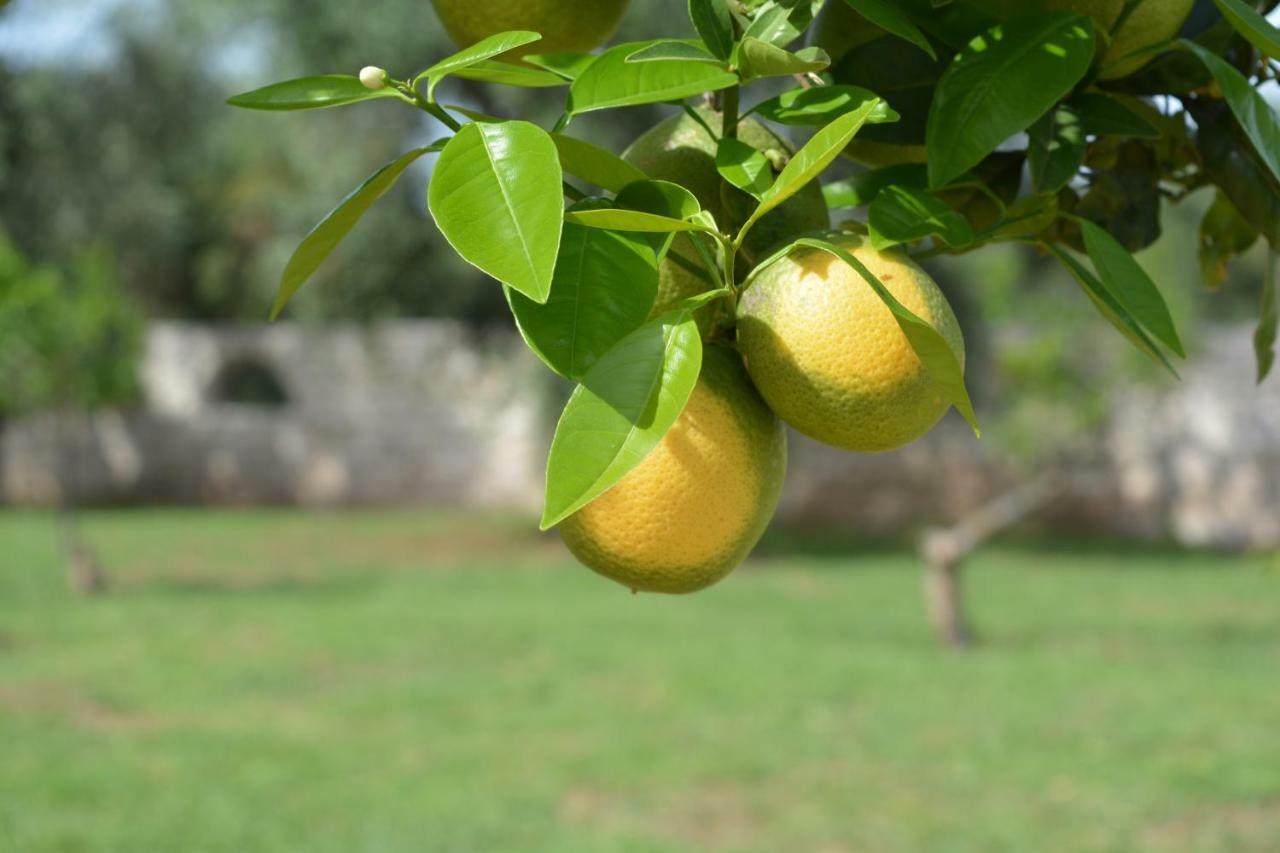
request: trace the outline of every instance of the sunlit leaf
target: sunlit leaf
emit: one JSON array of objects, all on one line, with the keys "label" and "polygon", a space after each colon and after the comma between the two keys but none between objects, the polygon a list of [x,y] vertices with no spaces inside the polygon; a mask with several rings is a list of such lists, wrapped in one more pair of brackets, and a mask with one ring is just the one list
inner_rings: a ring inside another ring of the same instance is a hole
[{"label": "sunlit leaf", "polygon": [[868,221],[872,246],[878,250],[883,250],[897,244],[913,242],[935,234],[953,248],[973,243],[974,233],[968,221],[943,201],[927,193],[896,185],[883,187],[868,209]]},{"label": "sunlit leaf", "polygon": [[428,83],[428,98],[433,100],[435,87],[450,75],[516,48],[538,41],[543,37],[539,33],[530,31],[508,31],[490,36],[470,46],[435,64],[421,73],[415,81],[415,86],[424,78]]},{"label": "sunlit leaf", "polygon": [[719,139],[716,157],[716,163],[719,173],[731,184],[758,198],[769,188],[773,181],[772,164],[762,152],[738,139],[732,138]]},{"label": "sunlit leaf", "polygon": [[1125,309],[1146,329],[1178,355],[1185,358],[1185,353],[1165,300],[1152,280],[1127,250],[1102,228],[1087,220],[1079,220],[1086,248],[1102,281]]},{"label": "sunlit leaf", "polygon": [[689,0],[688,6],[689,16],[698,34],[711,52],[721,59],[727,60],[731,55],[734,43],[733,20],[726,0]]},{"label": "sunlit leaf", "polygon": [[[569,378],[578,379],[610,348],[645,321],[655,301],[658,283],[657,260],[649,244],[641,237],[565,223],[550,296],[544,305],[508,289],[506,294],[521,333],[532,350],[552,369]],[[598,202],[585,202],[583,206],[600,206]]]},{"label": "sunlit leaf", "polygon": [[672,61],[627,63],[627,58],[653,42],[638,42],[619,45],[598,56],[571,85],[569,100],[569,114],[579,114],[602,109],[676,100],[706,92],[727,88],[739,83],[736,75],[714,64],[694,61]]},{"label": "sunlit leaf", "polygon": [[793,245],[810,247],[830,253],[854,269],[867,283],[890,310],[931,379],[936,383],[946,400],[954,406],[969,423],[977,435],[981,431],[964,379],[964,369],[948,342],[935,328],[902,305],[873,273],[853,255],[839,246],[824,240],[813,238],[801,238]]},{"label": "sunlit leaf", "polygon": [[1275,59],[1280,59],[1280,30],[1270,24],[1265,17],[1252,6],[1240,0],[1213,0],[1221,12],[1239,33],[1265,55]]},{"label": "sunlit leaf", "polygon": [[955,59],[938,83],[928,121],[926,141],[931,186],[942,187],[983,160],[1004,141],[1026,129],[1049,110],[1083,78],[1093,59],[1095,42],[1090,19],[1070,13],[1048,13],[1022,17],[995,27],[974,39]]},{"label": "sunlit leaf", "polygon": [[1178,373],[1165,354],[1156,344],[1149,335],[1091,270],[1059,246],[1048,242],[1040,244],[1043,249],[1056,257],[1073,276],[1104,318],[1142,352],[1166,368],[1176,378]]},{"label": "sunlit leaf", "polygon": [[860,87],[837,84],[828,86],[801,87],[790,90],[757,105],[750,111],[771,121],[794,126],[822,126],[842,115],[852,112],[873,101],[877,102],[877,107],[866,118],[868,125],[897,121],[900,117],[887,103],[868,90]]},{"label": "sunlit leaf", "polygon": [[[937,58],[935,51],[927,38],[914,23],[908,13],[892,0],[843,0],[851,7],[874,24],[891,33],[915,45],[935,59]],[[832,3],[840,0],[831,0]]]},{"label": "sunlit leaf", "polygon": [[444,149],[434,171],[429,193],[429,208],[442,233],[461,257],[491,276],[540,304],[548,298],[556,263],[563,220],[562,170],[555,144],[546,132],[529,122],[515,121],[494,124],[471,123],[463,127]]},{"label": "sunlit leaf", "polygon": [[846,147],[871,115],[879,106],[879,99],[865,103],[861,107],[834,120],[817,132],[791,159],[769,189],[762,195],[760,204],[743,226],[741,233],[745,234],[759,219],[794,195],[819,176]]},{"label": "sunlit leaf", "polygon": [[226,103],[241,108],[268,111],[290,111],[329,108],[371,100],[403,97],[397,90],[390,88],[372,90],[365,87],[358,77],[347,75],[327,75],[302,78],[274,84],[229,98]]},{"label": "sunlit leaf", "polygon": [[592,143],[562,134],[553,134],[552,139],[558,150],[562,167],[564,171],[597,186],[615,193],[629,184],[648,178],[643,172],[617,155]]},{"label": "sunlit leaf", "polygon": [[830,66],[830,59],[824,51],[815,47],[805,48],[794,53],[760,40],[744,37],[738,48],[736,57],[740,75],[744,81],[762,78],[794,75],[820,71]]},{"label": "sunlit leaf", "polygon": [[727,69],[724,61],[710,53],[698,42],[687,40],[660,40],[652,43],[627,57],[627,63],[658,61],[687,61],[711,63]]},{"label": "sunlit leaf", "polygon": [[644,460],[679,417],[694,388],[701,366],[702,346],[698,327],[686,311],[650,322],[625,337],[594,364],[571,397],[557,426],[549,457],[542,529],[554,526],[608,490]]},{"label": "sunlit leaf", "polygon": [[405,170],[423,155],[441,150],[447,140],[442,140],[434,145],[412,150],[378,170],[343,200],[307,235],[292,255],[282,276],[275,302],[271,312],[271,319],[276,319],[291,298],[319,267],[376,201],[390,189]]},{"label": "sunlit leaf", "polygon": [[1243,75],[1230,64],[1205,48],[1191,41],[1183,40],[1180,44],[1198,56],[1212,74],[1231,110],[1259,156],[1276,178],[1280,180],[1280,122],[1266,100]]},{"label": "sunlit leaf", "polygon": [[568,82],[564,76],[541,69],[490,59],[453,71],[452,76],[463,79],[522,88],[549,88],[565,86]]}]

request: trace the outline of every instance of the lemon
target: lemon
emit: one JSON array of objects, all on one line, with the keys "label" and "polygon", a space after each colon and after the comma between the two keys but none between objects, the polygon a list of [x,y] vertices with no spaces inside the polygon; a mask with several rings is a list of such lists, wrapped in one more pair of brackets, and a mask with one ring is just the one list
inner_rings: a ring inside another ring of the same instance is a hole
[{"label": "lemon", "polygon": [[[752,379],[771,408],[797,431],[830,445],[852,451],[879,452],[894,449],[917,439],[936,424],[949,405],[925,369],[890,311],[857,272],[827,252],[804,248],[778,260],[762,270],[741,297],[738,314],[738,341]],[[949,304],[931,277],[900,251],[878,252],[863,237],[843,232],[828,239],[846,249],[875,274],[896,299],[939,331],[963,365],[964,347],[961,331]]]},{"label": "lemon", "polygon": [[509,52],[500,57],[506,59],[518,58],[528,54],[546,54],[570,51],[589,51],[601,45],[614,33],[629,4],[629,0],[592,0],[585,2],[570,0],[431,0],[447,33],[459,47],[469,46],[487,37],[504,31],[521,30],[538,32],[543,36],[541,40]]},{"label": "lemon", "polygon": [[725,577],[746,558],[768,525],[779,500],[786,467],[786,436],[781,424],[753,388],[737,353],[724,345],[706,346],[701,374],[684,411],[657,447],[616,485],[560,524],[561,536],[571,552],[589,568],[634,590],[678,594],[704,589]]},{"label": "lemon", "polygon": [[1024,0],[979,0],[979,4],[999,17],[1008,18],[1038,9],[1076,12],[1092,18],[1098,31],[1110,37],[1109,45],[1101,60],[1099,79],[1108,80],[1127,76],[1138,70],[1154,57],[1151,53],[1134,57],[1136,52],[1175,37],[1190,14],[1195,0],[1142,0],[1121,24],[1120,19],[1126,0],[1038,0],[1038,4]]},{"label": "lemon", "polygon": [[[714,163],[719,140],[698,122],[684,113],[665,120],[638,138],[621,156],[651,178],[683,185],[695,195],[703,209],[711,212],[721,230],[736,229],[749,214],[751,200],[745,193],[724,183]],[[823,230],[829,226],[829,214],[819,186],[814,182],[777,209],[764,217],[748,235],[740,268],[744,271],[780,242],[804,232]],[[660,268],[659,292],[653,315],[664,313],[681,300],[712,288],[704,267],[688,236],[678,235]],[[782,164],[794,152],[788,141],[750,117],[739,123],[738,138]],[[707,124],[719,134],[723,115],[705,106],[696,110]],[[699,312],[699,325],[706,331],[707,313]]]}]

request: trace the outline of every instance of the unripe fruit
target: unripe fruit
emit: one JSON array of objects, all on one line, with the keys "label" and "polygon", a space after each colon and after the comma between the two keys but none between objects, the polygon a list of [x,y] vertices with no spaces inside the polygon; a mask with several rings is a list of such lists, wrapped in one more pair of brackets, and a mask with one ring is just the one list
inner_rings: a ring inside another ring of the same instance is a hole
[{"label": "unripe fruit", "polygon": [[724,345],[706,346],[700,378],[682,414],[657,447],[616,485],[560,524],[560,533],[569,550],[589,568],[633,590],[676,594],[694,592],[716,583],[740,564],[759,540],[777,507],[786,468],[786,436],[781,424],[752,387],[737,353]]},{"label": "unripe fruit", "polygon": [[612,36],[628,7],[628,0],[465,0],[431,0],[446,31],[458,47],[466,47],[497,33],[518,30],[539,32],[543,39],[501,55],[505,59],[517,59],[529,54],[546,54],[570,51],[589,51],[601,45]]},{"label": "unripe fruit", "polygon": [[[751,377],[767,403],[784,421],[803,434],[842,449],[864,452],[889,451],[915,440],[931,429],[948,409],[947,397],[926,370],[890,311],[858,272],[830,253],[804,247],[762,269],[740,298],[737,337]],[[897,300],[940,333],[963,366],[965,345],[952,309],[930,276],[900,251],[877,252],[859,235],[841,233],[828,238],[848,251],[876,275]]]}]

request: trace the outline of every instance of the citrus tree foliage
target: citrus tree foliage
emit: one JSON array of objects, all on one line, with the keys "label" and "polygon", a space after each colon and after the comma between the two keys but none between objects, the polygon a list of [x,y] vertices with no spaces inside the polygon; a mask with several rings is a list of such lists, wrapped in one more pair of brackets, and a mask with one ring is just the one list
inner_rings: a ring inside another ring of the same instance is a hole
[{"label": "citrus tree foliage", "polygon": [[105,249],[95,248],[81,254],[67,269],[33,265],[0,235],[0,374],[6,378],[0,385],[0,419],[48,409],[90,409],[130,402],[139,390],[136,368],[142,344],[142,315],[122,292],[115,279],[113,259]]},{"label": "citrus tree foliage", "polygon": [[[1122,30],[1145,0],[1127,0],[1107,28],[1064,3],[1006,3],[983,0],[826,0],[827,11],[866,22],[869,34],[835,57],[805,35],[824,13],[822,0],[688,0],[688,17],[696,36],[621,43],[595,53],[537,53],[537,31],[498,32],[408,75],[375,68],[286,81],[231,98],[237,107],[280,112],[344,107],[363,102],[421,110],[448,129],[441,137],[382,166],[320,221],[285,269],[276,314],[370,206],[420,157],[437,156],[427,196],[435,224],[459,256],[500,283],[528,344],[549,367],[577,383],[552,444],[544,525],[554,525],[607,490],[641,462],[677,419],[698,378],[704,340],[732,339],[733,310],[721,311],[707,329],[694,316],[711,304],[733,305],[752,277],[741,249],[760,221],[825,175],[842,152],[914,149],[917,153],[822,187],[830,208],[878,250],[906,251],[916,258],[973,251],[1001,241],[1032,244],[1067,268],[1099,313],[1138,349],[1172,372],[1185,350],[1161,291],[1132,256],[1159,234],[1160,202],[1211,187],[1217,198],[1202,227],[1201,264],[1211,285],[1220,282],[1228,260],[1261,238],[1276,246],[1280,218],[1280,122],[1258,88],[1276,75],[1280,35],[1247,0],[1213,0],[1207,25],[1137,46]],[[716,217],[689,188],[657,180],[574,130],[580,116],[649,104],[671,104],[685,111],[718,141],[715,162],[724,187],[739,193]],[[930,323],[913,314],[858,258],[824,235],[795,235],[772,256],[814,250],[852,267],[887,306],[941,395],[977,427],[959,359]],[[453,105],[449,95],[459,81],[530,90],[530,97],[559,103],[559,119],[541,126],[528,115],[490,115]],[[693,249],[705,290],[650,320],[658,266],[678,238]],[[736,132],[746,117],[808,131],[808,139],[792,154],[753,149]],[[1260,376],[1268,369],[1276,321],[1274,281],[1264,284],[1258,346]],[[888,74],[909,69],[910,85],[891,85]],[[712,122],[694,99],[713,104]]]}]

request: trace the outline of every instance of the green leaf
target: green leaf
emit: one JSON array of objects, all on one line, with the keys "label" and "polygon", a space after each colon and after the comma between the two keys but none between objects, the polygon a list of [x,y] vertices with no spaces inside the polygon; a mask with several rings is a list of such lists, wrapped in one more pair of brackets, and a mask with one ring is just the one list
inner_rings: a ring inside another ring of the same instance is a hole
[{"label": "green leaf", "polygon": [[542,69],[570,82],[578,77],[584,69],[594,61],[596,57],[592,54],[579,52],[558,52],[549,54],[530,54],[523,57],[524,62]]},{"label": "green leaf", "polygon": [[290,111],[328,108],[377,99],[403,97],[398,91],[392,88],[373,90],[366,88],[357,77],[348,75],[325,75],[292,80],[271,85],[229,98],[227,104],[241,108],[268,111]]},{"label": "green leaf", "polygon": [[806,31],[822,5],[822,0],[788,0],[781,2],[774,1],[763,4],[750,26],[744,32],[743,37],[756,39],[780,47],[786,47]]},{"label": "green leaf", "polygon": [[556,147],[547,132],[528,122],[513,121],[496,124],[467,124],[449,141],[435,167],[429,193],[429,208],[440,230],[461,257],[504,284],[540,303],[545,302],[550,292],[561,235],[563,202],[562,172]]},{"label": "green leaf", "polygon": [[1054,255],[1072,274],[1103,317],[1142,352],[1165,367],[1176,378],[1177,372],[1169,360],[1138,322],[1119,302],[1107,287],[1085,266],[1060,247],[1051,243],[1045,242],[1040,244],[1044,250]]},{"label": "green leaf", "polygon": [[616,193],[631,183],[646,180],[647,176],[636,167],[609,151],[590,142],[559,134],[553,134],[552,139],[558,150],[561,164],[564,171],[603,189]]},{"label": "green leaf", "polygon": [[726,0],[689,0],[688,6],[689,16],[698,34],[711,52],[721,59],[727,60],[731,55],[734,44],[734,32],[733,21]]},{"label": "green leaf", "polygon": [[741,229],[739,240],[766,214],[783,203],[820,175],[847,146],[880,103],[878,99],[864,104],[859,109],[841,116],[828,124],[816,133],[791,159],[769,189],[762,195],[760,204]]},{"label": "green leaf", "polygon": [[1061,107],[1047,113],[1028,131],[1028,164],[1033,185],[1038,191],[1055,193],[1065,187],[1081,169],[1087,152],[1087,141],[1078,116],[1069,108]]},{"label": "green leaf", "polygon": [[1090,221],[1081,219],[1079,222],[1087,251],[1102,281],[1125,309],[1144,327],[1179,356],[1185,358],[1185,353],[1166,303],[1153,281],[1127,250],[1103,229]]},{"label": "green leaf", "polygon": [[440,105],[446,110],[450,112],[456,113],[476,122],[487,123],[500,123],[509,120],[505,118],[486,113],[461,105],[447,103]]},{"label": "green leaf", "polygon": [[875,275],[854,256],[842,248],[827,241],[813,238],[801,238],[794,243],[799,246],[806,246],[830,253],[854,269],[868,284],[891,312],[927,372],[938,385],[944,396],[970,424],[976,434],[980,434],[980,429],[964,379],[963,367],[948,343],[936,329],[901,304]]},{"label": "green leaf", "polygon": [[711,63],[727,70],[726,63],[706,50],[698,41],[670,39],[656,41],[628,56],[626,62],[631,63],[657,61],[687,61]]},{"label": "green leaf", "polygon": [[601,54],[571,85],[568,112],[573,115],[610,108],[678,100],[705,92],[727,88],[738,83],[737,75],[705,62],[676,61],[628,63],[626,58],[654,42],[636,42],[619,45]]},{"label": "green leaf", "polygon": [[822,126],[840,116],[859,109],[869,102],[874,101],[878,104],[866,120],[869,125],[897,121],[900,117],[887,103],[868,90],[860,87],[838,84],[827,86],[801,87],[790,90],[757,105],[748,112],[758,114],[768,120],[791,126]]},{"label": "green leaf", "polygon": [[1253,338],[1258,367],[1257,380],[1260,383],[1265,380],[1275,363],[1275,345],[1280,324],[1280,307],[1277,303],[1277,256],[1273,252],[1268,259],[1260,307],[1259,323]]},{"label": "green leaf", "polygon": [[1225,17],[1239,33],[1265,55],[1275,59],[1280,59],[1280,31],[1273,26],[1252,6],[1240,0],[1213,0]]},{"label": "green leaf", "polygon": [[684,299],[679,302],[668,312],[663,316],[673,316],[679,314],[690,316],[702,308],[720,299],[732,296],[735,292],[726,286],[714,290],[710,290]]},{"label": "green leaf", "polygon": [[270,316],[273,321],[277,318],[292,297],[319,267],[376,201],[385,194],[408,167],[423,155],[443,148],[443,140],[435,145],[412,150],[379,169],[337,205],[304,239],[292,255],[284,271]]},{"label": "green leaf", "polygon": [[1069,100],[1069,106],[1079,117],[1081,127],[1087,135],[1109,135],[1142,138],[1160,138],[1160,131],[1121,99],[1099,93],[1082,93]]},{"label": "green leaf", "polygon": [[1095,43],[1090,20],[1068,12],[1026,16],[993,28],[971,41],[958,55],[940,79],[928,119],[926,141],[931,186],[942,187],[983,160],[1004,141],[1029,127],[1074,87],[1088,71],[1093,58]]},{"label": "green leaf", "polygon": [[758,199],[769,187],[773,181],[772,165],[765,155],[750,145],[734,138],[723,138],[719,140],[716,157],[716,165],[721,176],[732,185],[747,192]]},{"label": "green leaf", "polygon": [[1212,289],[1220,288],[1227,280],[1229,260],[1246,251],[1257,241],[1259,234],[1243,217],[1223,192],[1219,190],[1215,194],[1215,200],[1204,214],[1199,229],[1199,260],[1203,284]]},{"label": "green leaf", "polygon": [[496,60],[485,60],[453,72],[452,76],[462,79],[521,88],[548,88],[564,86],[568,82],[564,76],[539,69]]},{"label": "green leaf", "polygon": [[868,222],[872,247],[880,251],[897,244],[913,242],[931,235],[937,235],[953,248],[968,245],[974,241],[974,232],[966,219],[944,202],[930,194],[895,185],[883,187],[868,209]]},{"label": "green leaf", "polygon": [[1180,44],[1198,56],[1212,74],[1231,110],[1259,156],[1276,178],[1280,180],[1280,123],[1264,97],[1230,64],[1210,51],[1191,41],[1182,40]]},{"label": "green leaf", "polygon": [[[659,180],[644,180],[630,184],[617,194],[615,201],[618,208],[680,220],[689,220],[714,227],[714,220],[709,221],[695,219],[700,212],[700,203],[691,191],[677,184]],[[660,263],[667,255],[675,236],[675,232],[649,232],[648,239]],[[689,238],[696,246],[699,241]]]},{"label": "green leaf", "polygon": [[847,4],[864,17],[881,28],[917,46],[935,60],[937,56],[928,39],[913,22],[908,14],[891,0],[844,0]]},{"label": "green leaf", "polygon": [[679,219],[689,219],[699,213],[700,205],[696,196],[683,186],[668,181],[647,179],[627,185],[616,197],[617,207]]},{"label": "green leaf", "polygon": [[755,38],[744,38],[738,47],[736,58],[741,78],[744,82],[769,77],[787,76],[820,71],[828,67],[831,61],[825,52],[815,47],[806,48],[794,53]]},{"label": "green leaf", "polygon": [[828,184],[823,186],[824,198],[830,208],[858,207],[873,202],[880,192],[894,184],[913,189],[926,189],[928,184],[925,164],[899,164],[862,172],[849,179]]},{"label": "green leaf", "polygon": [[568,212],[565,216],[566,221],[589,227],[631,232],[658,233],[670,233],[692,231],[715,234],[714,230],[702,224],[639,211],[616,209]]},{"label": "green leaf", "polygon": [[557,524],[608,490],[643,461],[677,420],[695,387],[701,366],[702,346],[696,323],[684,312],[647,323],[621,340],[590,369],[570,399],[557,426],[548,461],[546,492],[541,528],[545,530]]},{"label": "green leaf", "polygon": [[435,64],[417,76],[414,82],[415,87],[425,78],[428,82],[428,99],[434,101],[434,92],[439,83],[452,74],[519,47],[541,40],[542,36],[538,32],[526,31],[511,31],[494,34]]},{"label": "green leaf", "polygon": [[653,307],[658,287],[657,259],[648,243],[641,238],[569,223],[565,225],[550,295],[546,303],[541,305],[507,288],[506,294],[519,328],[530,348],[553,370],[573,380],[582,377],[597,360],[627,334],[643,324]]}]

